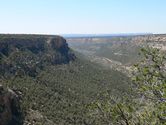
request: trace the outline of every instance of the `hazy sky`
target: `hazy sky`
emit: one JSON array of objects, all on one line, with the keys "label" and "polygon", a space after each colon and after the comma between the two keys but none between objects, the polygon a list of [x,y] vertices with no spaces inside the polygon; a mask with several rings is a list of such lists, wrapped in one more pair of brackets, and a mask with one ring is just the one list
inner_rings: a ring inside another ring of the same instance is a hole
[{"label": "hazy sky", "polygon": [[25,33],[56,34],[97,34],[101,33],[105,34],[114,33],[141,33],[145,32],[152,33],[166,33],[166,0],[0,0],[0,33]]}]

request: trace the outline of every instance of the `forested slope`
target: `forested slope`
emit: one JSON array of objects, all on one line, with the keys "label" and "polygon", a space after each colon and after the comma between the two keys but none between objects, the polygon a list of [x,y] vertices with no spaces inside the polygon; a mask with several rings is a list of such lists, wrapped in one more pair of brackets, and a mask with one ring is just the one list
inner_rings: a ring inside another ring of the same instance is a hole
[{"label": "forested slope", "polygon": [[126,92],[129,85],[130,81],[125,75],[117,71],[111,70],[106,70],[97,65],[85,60],[83,56],[74,53],[68,46],[65,39],[61,37],[57,36],[50,36],[28,35],[0,35],[0,77],[0,84],[10,89],[19,96],[20,100],[20,105],[22,113],[23,122],[26,124],[30,124],[41,125],[62,124],[72,125],[87,124],[89,119],[87,115],[87,111],[86,105],[93,101],[94,99],[101,98],[96,95],[105,91],[109,91],[113,96],[119,96]]}]

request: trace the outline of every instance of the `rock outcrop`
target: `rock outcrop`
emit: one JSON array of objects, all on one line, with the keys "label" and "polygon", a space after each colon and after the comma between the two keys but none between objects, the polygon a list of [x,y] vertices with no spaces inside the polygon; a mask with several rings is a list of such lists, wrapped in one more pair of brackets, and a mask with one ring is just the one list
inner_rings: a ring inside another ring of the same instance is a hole
[{"label": "rock outcrop", "polygon": [[9,54],[15,51],[24,51],[28,50],[32,52],[33,53],[47,52],[51,50],[57,51],[58,52],[64,56],[65,56],[67,60],[64,60],[64,62],[69,62],[67,61],[73,60],[74,56],[73,54],[72,57],[67,43],[65,39],[59,36],[50,36],[26,35],[21,36],[19,35],[3,35],[5,36],[0,35],[0,51],[1,55],[9,56]]},{"label": "rock outcrop", "polygon": [[31,76],[36,76],[36,75],[38,71],[37,70],[43,69],[45,66],[52,65],[67,63],[68,63],[76,58],[69,48],[67,43],[65,39],[59,36],[50,36],[30,35],[0,35],[0,68],[1,74],[28,74]]},{"label": "rock outcrop", "polygon": [[0,87],[0,125],[21,125],[22,123],[23,118],[22,115],[19,104],[19,98],[17,94],[13,91],[9,89],[5,89],[1,84]]}]

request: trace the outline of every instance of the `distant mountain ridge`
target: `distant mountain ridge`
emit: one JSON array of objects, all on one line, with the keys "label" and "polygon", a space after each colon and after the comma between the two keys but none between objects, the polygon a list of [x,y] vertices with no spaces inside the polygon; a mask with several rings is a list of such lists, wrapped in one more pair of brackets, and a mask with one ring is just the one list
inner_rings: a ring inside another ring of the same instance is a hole
[{"label": "distant mountain ridge", "polygon": [[62,34],[63,37],[68,38],[106,38],[113,37],[128,36],[134,36],[147,35],[151,35],[154,33],[120,33],[118,34]]}]

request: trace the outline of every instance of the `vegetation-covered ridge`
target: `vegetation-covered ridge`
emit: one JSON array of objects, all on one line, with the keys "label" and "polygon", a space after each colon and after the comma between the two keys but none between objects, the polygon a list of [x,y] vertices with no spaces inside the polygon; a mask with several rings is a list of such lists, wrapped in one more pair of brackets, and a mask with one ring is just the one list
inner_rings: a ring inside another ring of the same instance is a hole
[{"label": "vegetation-covered ridge", "polygon": [[[88,104],[93,100],[99,98],[97,95],[102,92],[108,90],[114,95],[119,96],[126,92],[130,81],[128,77],[121,73],[117,71],[111,70],[106,70],[97,65],[86,60],[80,55],[72,52],[68,46],[65,39],[61,37],[57,36],[50,36],[28,35],[0,35],[0,48],[1,52],[0,65],[0,83],[11,90],[19,97],[20,101],[21,112],[21,116],[22,120],[18,122],[27,125],[31,124],[36,125],[53,125],[57,124],[64,125],[80,125],[89,124],[89,119],[87,115],[87,109],[86,105]],[[10,120],[11,125],[14,123]],[[1,113],[3,113],[3,109]]]},{"label": "vegetation-covered ridge", "polygon": [[28,74],[32,76],[35,76],[39,70],[44,68],[46,65],[50,64],[55,65],[53,64],[58,64],[67,63],[75,59],[74,55],[69,48],[67,43],[65,39],[59,36],[52,36],[32,35],[0,35],[0,70],[1,75],[8,74]]}]

